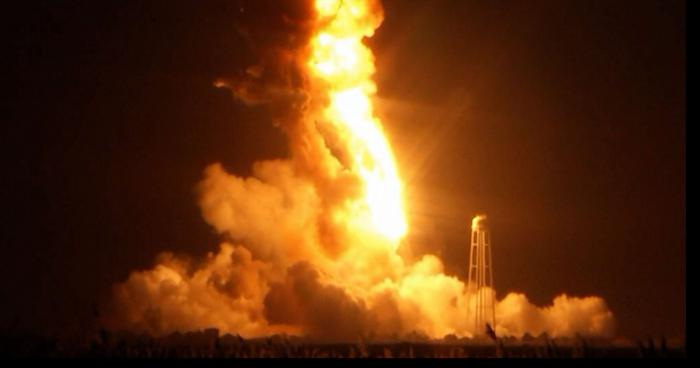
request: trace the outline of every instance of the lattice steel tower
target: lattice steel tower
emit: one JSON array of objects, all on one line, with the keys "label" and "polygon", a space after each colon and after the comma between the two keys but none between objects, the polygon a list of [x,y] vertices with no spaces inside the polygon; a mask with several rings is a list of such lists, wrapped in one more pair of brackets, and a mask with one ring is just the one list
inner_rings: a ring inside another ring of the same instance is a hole
[{"label": "lattice steel tower", "polygon": [[473,330],[476,335],[482,335],[486,333],[488,324],[495,330],[495,290],[493,284],[491,241],[486,219],[486,215],[478,215],[473,218],[471,226],[471,242],[468,273],[468,290],[475,300],[474,309],[469,310],[470,314],[469,318],[473,321]]}]

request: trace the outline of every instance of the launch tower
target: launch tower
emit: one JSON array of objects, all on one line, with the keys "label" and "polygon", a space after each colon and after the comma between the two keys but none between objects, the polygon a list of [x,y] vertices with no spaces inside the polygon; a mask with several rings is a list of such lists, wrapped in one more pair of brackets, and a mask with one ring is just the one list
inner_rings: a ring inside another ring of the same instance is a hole
[{"label": "launch tower", "polygon": [[468,289],[473,298],[471,303],[474,307],[469,309],[469,322],[476,336],[487,334],[488,324],[495,332],[495,290],[493,286],[492,259],[490,234],[488,228],[487,219],[485,215],[478,215],[473,218],[471,225],[471,241],[468,272]]}]

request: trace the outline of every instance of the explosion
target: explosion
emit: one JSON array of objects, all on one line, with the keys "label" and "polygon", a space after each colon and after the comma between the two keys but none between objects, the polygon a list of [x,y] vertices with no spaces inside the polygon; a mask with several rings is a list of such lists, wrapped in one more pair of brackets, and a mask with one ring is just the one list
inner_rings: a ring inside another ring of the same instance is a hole
[{"label": "explosion", "polygon": [[[221,164],[209,165],[198,187],[199,203],[204,219],[229,240],[221,244],[218,253],[209,252],[205,260],[196,264],[164,252],[153,269],[133,272],[125,282],[115,285],[113,301],[104,322],[111,329],[125,329],[157,335],[215,327],[222,331],[252,338],[277,333],[301,334],[331,341],[354,341],[360,336],[395,337],[414,333],[437,338],[450,334],[470,337],[483,331],[472,331],[467,316],[474,307],[474,296],[458,278],[445,274],[439,257],[427,255],[410,265],[396,252],[409,228],[403,202],[403,187],[391,148],[372,106],[377,87],[372,80],[374,69],[373,53],[362,41],[372,36],[384,18],[379,0],[318,0],[314,2],[273,3],[278,15],[262,26],[252,26],[242,29],[259,55],[259,62],[240,75],[215,81],[215,87],[229,88],[237,99],[247,104],[267,104],[277,125],[288,135],[291,157],[254,163],[252,177],[243,178],[227,173]],[[548,309],[531,305],[523,294],[509,294],[496,307],[499,336],[546,332],[553,336],[579,335],[612,337],[615,322],[603,299],[597,297],[575,298],[560,295]]]},{"label": "explosion", "polygon": [[352,214],[359,218],[369,218],[374,229],[396,243],[406,232],[407,228],[402,201],[402,187],[390,147],[379,122],[373,115],[371,97],[377,90],[371,79],[374,69],[372,52],[361,42],[364,37],[371,37],[381,21],[381,14],[376,3],[358,1],[325,0],[315,2],[322,25],[312,40],[312,56],[309,63],[314,76],[325,84],[330,103],[324,113],[327,119],[342,136],[351,153],[350,166],[355,169],[364,182],[365,200],[370,216],[359,213]]}]

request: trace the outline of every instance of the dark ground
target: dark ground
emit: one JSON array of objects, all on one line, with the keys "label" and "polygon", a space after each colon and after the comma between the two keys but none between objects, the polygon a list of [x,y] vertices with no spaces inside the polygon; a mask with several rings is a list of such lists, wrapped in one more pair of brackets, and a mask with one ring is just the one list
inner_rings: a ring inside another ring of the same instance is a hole
[{"label": "dark ground", "polygon": [[89,341],[63,340],[34,336],[4,338],[0,343],[0,356],[20,358],[30,357],[57,358],[281,358],[686,358],[686,346],[670,346],[664,338],[625,344],[609,341],[578,338],[574,339],[551,339],[546,336],[491,340],[452,339],[433,341],[358,342],[354,343],[326,343],[314,342],[296,337],[275,336],[248,340],[228,334],[220,337],[217,330],[212,329],[201,332],[177,333],[160,338],[125,333],[117,334],[102,331]]}]

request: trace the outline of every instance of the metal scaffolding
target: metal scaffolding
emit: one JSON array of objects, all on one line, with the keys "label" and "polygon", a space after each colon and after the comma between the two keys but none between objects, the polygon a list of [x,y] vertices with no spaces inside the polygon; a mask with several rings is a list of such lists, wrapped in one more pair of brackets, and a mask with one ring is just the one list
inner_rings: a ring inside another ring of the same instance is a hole
[{"label": "metal scaffolding", "polygon": [[474,309],[469,311],[473,318],[473,330],[476,336],[486,334],[490,325],[491,331],[495,331],[496,322],[495,313],[495,290],[493,284],[491,241],[486,219],[486,215],[478,215],[473,218],[471,225],[471,243],[469,259],[468,276],[468,289],[470,294],[474,300]]}]

